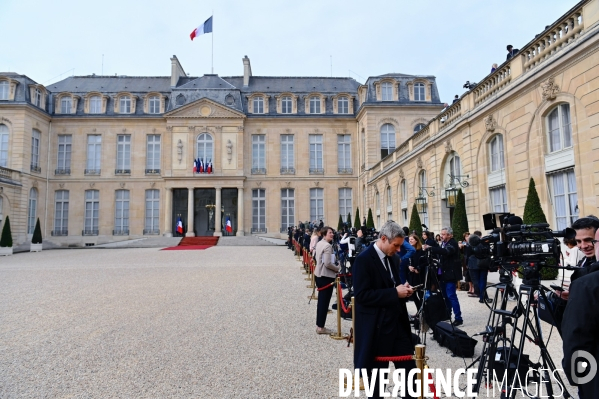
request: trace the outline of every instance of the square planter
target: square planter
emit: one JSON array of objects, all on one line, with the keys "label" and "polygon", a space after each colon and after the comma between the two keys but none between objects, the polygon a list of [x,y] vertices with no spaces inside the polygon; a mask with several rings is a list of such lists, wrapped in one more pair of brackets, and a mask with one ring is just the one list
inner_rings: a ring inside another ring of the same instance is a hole
[{"label": "square planter", "polygon": [[42,250],[42,243],[36,244],[31,243],[30,250],[30,252],[41,252]]},{"label": "square planter", "polygon": [[13,247],[0,247],[0,256],[8,256],[13,254]]}]

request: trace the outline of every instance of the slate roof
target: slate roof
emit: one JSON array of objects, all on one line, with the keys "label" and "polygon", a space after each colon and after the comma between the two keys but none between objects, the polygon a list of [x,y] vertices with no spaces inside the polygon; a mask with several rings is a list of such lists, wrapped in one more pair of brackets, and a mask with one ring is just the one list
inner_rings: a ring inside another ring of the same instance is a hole
[{"label": "slate roof", "polygon": [[274,92],[279,93],[287,92],[298,93],[309,93],[313,92],[326,93],[337,93],[346,92],[356,94],[360,83],[351,78],[339,77],[281,77],[251,76],[248,88],[243,86],[243,76],[237,77],[222,77],[243,92],[252,93],[261,92],[270,93]]},{"label": "slate roof", "polygon": [[[14,80],[18,81],[16,89],[14,102],[31,102],[29,87],[30,84],[39,84],[25,75],[20,74],[12,72],[0,72],[0,76],[8,77]],[[4,100],[0,100],[0,103],[5,102]]]},{"label": "slate roof", "polygon": [[46,86],[48,90],[55,94],[62,92],[77,93],[75,94],[86,93],[96,91],[104,93],[114,93],[123,92],[142,93],[155,92],[167,93],[171,91],[170,81],[170,77],[144,77],[122,76],[105,76],[92,75],[88,76],[74,76]]},{"label": "slate roof", "polygon": [[[375,104],[385,106],[395,105],[400,104],[405,105],[409,104],[414,105],[433,105],[437,106],[441,104],[440,98],[436,83],[436,77],[431,75],[412,75],[397,73],[390,73],[377,76],[369,77],[365,84],[368,86],[366,100],[362,105]],[[382,102],[376,100],[375,83],[379,80],[390,77],[400,82],[399,101],[386,101]],[[410,101],[409,98],[407,83],[419,78],[421,78],[432,82],[431,102]]]}]

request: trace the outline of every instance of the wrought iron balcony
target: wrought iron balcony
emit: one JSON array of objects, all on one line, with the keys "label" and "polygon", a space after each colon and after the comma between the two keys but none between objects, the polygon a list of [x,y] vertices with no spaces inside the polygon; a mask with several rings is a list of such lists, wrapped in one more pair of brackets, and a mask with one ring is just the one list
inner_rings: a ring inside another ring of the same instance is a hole
[{"label": "wrought iron balcony", "polygon": [[256,174],[265,175],[266,173],[266,168],[252,168],[251,170],[251,174]]},{"label": "wrought iron balcony", "polygon": [[71,169],[69,168],[56,168],[54,174],[57,175],[70,175],[71,173]]},{"label": "wrought iron balcony", "polygon": [[160,235],[160,230],[158,229],[144,229],[143,231],[143,235]]},{"label": "wrought iron balcony", "polygon": [[131,170],[129,169],[115,169],[115,175],[129,175],[131,174]]},{"label": "wrought iron balcony", "polygon": [[120,236],[129,235],[129,230],[127,229],[116,229],[118,230],[113,230],[112,233],[113,236]]},{"label": "wrought iron balcony", "polygon": [[30,167],[30,169],[32,172],[41,173],[41,168],[40,166],[35,164],[31,164]]},{"label": "wrought iron balcony", "polygon": [[68,236],[68,230],[66,229],[54,229],[56,230],[52,230],[51,233],[52,236]]},{"label": "wrought iron balcony", "polygon": [[100,175],[101,173],[101,169],[85,169],[84,172],[85,175]]},{"label": "wrought iron balcony", "polygon": [[256,228],[252,227],[251,229],[251,233],[267,233],[267,229],[265,228]]},{"label": "wrought iron balcony", "polygon": [[158,175],[160,175],[161,171],[161,169],[145,169],[145,174]]},{"label": "wrought iron balcony", "polygon": [[96,230],[92,229],[93,230],[82,230],[82,235],[85,236],[95,236],[99,235],[99,230],[95,229]]},{"label": "wrought iron balcony", "polygon": [[309,174],[322,175],[324,174],[324,169],[322,168],[310,168],[309,170]]},{"label": "wrought iron balcony", "polygon": [[295,175],[295,168],[293,167],[281,167],[280,170],[280,174],[285,175]]},{"label": "wrought iron balcony", "polygon": [[338,168],[338,174],[353,174],[353,168]]}]

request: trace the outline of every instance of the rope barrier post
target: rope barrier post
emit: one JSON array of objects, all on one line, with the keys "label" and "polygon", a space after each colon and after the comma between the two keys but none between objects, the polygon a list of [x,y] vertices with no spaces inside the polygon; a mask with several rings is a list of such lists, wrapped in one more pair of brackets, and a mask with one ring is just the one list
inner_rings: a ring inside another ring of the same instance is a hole
[{"label": "rope barrier post", "polygon": [[314,276],[315,269],[314,264],[314,260],[311,261],[310,270],[310,278],[309,280],[311,281],[310,285],[307,286],[307,288],[314,288],[315,286],[315,274]]},{"label": "rope barrier post", "polygon": [[421,399],[424,397],[424,380],[425,358],[425,345],[419,344],[415,346],[415,355],[414,359],[417,367],[420,371],[420,382],[419,380],[420,388],[421,393],[419,397]]},{"label": "rope barrier post", "polygon": [[[356,314],[355,307],[355,298],[353,295],[351,298],[352,318],[352,337],[351,342],[354,343],[355,343],[355,337],[356,333],[355,324],[355,318]],[[355,351],[355,344],[354,346],[354,353]]]},{"label": "rope barrier post", "polygon": [[329,336],[333,339],[338,340],[345,340],[347,336],[348,335],[342,335],[341,330],[341,311],[342,303],[341,305],[342,297],[342,292],[340,282],[340,278],[338,277],[336,278],[337,294],[337,334],[332,334]]},{"label": "rope barrier post", "polygon": [[[305,281],[311,281],[312,279],[311,274],[313,273],[312,264],[312,258],[311,254],[308,253],[306,257],[307,259],[307,272],[308,276],[305,279]],[[308,286],[308,288],[311,288],[311,286]]]}]

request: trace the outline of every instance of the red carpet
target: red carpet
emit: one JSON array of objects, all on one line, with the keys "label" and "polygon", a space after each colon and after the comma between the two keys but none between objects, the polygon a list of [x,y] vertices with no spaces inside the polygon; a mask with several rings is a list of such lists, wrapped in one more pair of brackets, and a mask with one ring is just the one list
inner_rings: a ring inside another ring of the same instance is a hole
[{"label": "red carpet", "polygon": [[185,237],[179,242],[178,246],[165,248],[162,250],[203,250],[215,245],[218,243],[219,237],[209,236],[201,236],[199,237]]},{"label": "red carpet", "polygon": [[214,245],[186,245],[184,246],[179,246],[164,248],[161,250],[203,250],[211,247]]}]

